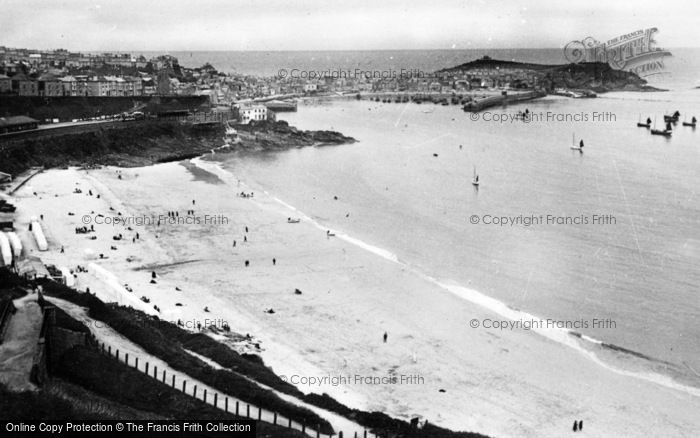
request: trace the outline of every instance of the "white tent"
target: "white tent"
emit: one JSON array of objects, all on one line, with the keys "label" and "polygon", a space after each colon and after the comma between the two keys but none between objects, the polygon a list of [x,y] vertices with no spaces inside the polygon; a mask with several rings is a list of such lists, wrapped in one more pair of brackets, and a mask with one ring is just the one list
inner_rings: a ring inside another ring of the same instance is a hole
[{"label": "white tent", "polygon": [[41,226],[39,222],[33,219],[31,223],[32,227],[32,232],[35,238],[37,246],[40,251],[48,251],[48,244],[47,242]]}]

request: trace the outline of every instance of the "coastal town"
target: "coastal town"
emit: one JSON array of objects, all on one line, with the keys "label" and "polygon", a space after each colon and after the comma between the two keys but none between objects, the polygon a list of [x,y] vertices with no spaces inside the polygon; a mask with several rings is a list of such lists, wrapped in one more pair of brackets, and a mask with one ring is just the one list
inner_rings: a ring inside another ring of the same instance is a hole
[{"label": "coastal town", "polygon": [[490,68],[486,65],[479,65],[467,70],[448,70],[437,72],[424,72],[416,70],[405,70],[376,72],[335,70],[312,72],[292,71],[286,76],[261,77],[221,72],[208,63],[200,67],[190,68],[182,66],[177,58],[169,55],[161,55],[148,59],[142,55],[119,53],[87,54],[71,52],[62,49],[46,51],[0,47],[0,94],[49,97],[99,97],[177,95],[183,96],[200,95],[208,96],[213,104],[230,104],[241,100],[268,99],[280,96],[305,96],[335,93],[423,93],[454,94],[489,88],[537,89],[547,84],[541,77],[526,69],[508,68]]},{"label": "coastal town", "polygon": [[[612,69],[609,65],[601,63],[546,65],[497,60],[487,56],[453,67],[427,72],[416,69],[383,70],[333,69],[310,71],[292,68],[282,69],[274,76],[252,75],[221,71],[207,61],[200,67],[184,67],[176,57],[166,54],[146,58],[143,54],[119,53],[82,53],[63,50],[38,50],[0,46],[0,123],[0,135],[65,122],[123,121],[149,117],[187,118],[202,123],[234,121],[245,125],[253,121],[276,120],[276,112],[296,111],[300,98],[344,98],[367,99],[389,103],[428,103],[461,106],[464,111],[477,112],[488,108],[533,100],[552,94],[574,98],[596,97],[596,93],[617,90],[654,91],[644,80],[632,73]],[[150,100],[177,99],[177,105],[146,105]],[[51,105],[44,105],[35,98],[50,99]],[[77,112],[71,105],[76,102],[83,108]]]},{"label": "coastal town", "polygon": [[[57,97],[77,96],[100,97],[173,95],[186,96],[208,96],[213,104],[229,104],[239,101],[331,94],[384,93],[397,93],[457,95],[474,91],[493,89],[506,90],[541,90],[551,92],[566,85],[566,74],[577,74],[569,69],[554,73],[540,65],[494,60],[485,55],[482,59],[455,67],[431,72],[410,69],[375,71],[353,70],[289,71],[270,77],[264,77],[219,71],[209,63],[194,68],[182,66],[176,57],[169,55],[156,56],[149,59],[142,55],[123,53],[82,54],[61,49],[44,51],[0,46],[0,94],[26,96]],[[594,72],[592,77],[602,83],[602,72]]]}]

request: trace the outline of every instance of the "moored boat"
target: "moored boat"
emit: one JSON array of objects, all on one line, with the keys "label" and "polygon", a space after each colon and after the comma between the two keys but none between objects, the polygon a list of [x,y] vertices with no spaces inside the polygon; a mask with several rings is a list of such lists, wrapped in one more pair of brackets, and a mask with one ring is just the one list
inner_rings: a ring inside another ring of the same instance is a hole
[{"label": "moored boat", "polygon": [[672,115],[664,115],[664,122],[669,123],[677,123],[680,117],[680,113],[677,109]]},{"label": "moored boat", "polygon": [[651,120],[649,117],[646,119],[646,123],[641,123],[641,114],[638,122],[637,125],[637,127],[651,128]]},{"label": "moored boat", "polygon": [[[667,122],[666,124],[666,128],[665,130],[651,129],[651,131],[650,131],[652,135],[658,135],[668,137],[670,137],[672,134],[671,122]],[[656,126],[656,120],[654,120],[654,126]]]}]

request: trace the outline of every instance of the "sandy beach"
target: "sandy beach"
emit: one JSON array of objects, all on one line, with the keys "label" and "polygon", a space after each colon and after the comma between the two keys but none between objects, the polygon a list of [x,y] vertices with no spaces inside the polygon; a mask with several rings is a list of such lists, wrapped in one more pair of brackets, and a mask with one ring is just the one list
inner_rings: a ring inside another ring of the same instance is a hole
[{"label": "sandy beach", "polygon": [[[235,348],[260,353],[269,366],[306,392],[325,392],[351,407],[381,411],[405,420],[417,416],[450,429],[475,431],[498,437],[555,437],[571,430],[572,421],[582,419],[586,426],[579,436],[696,436],[700,431],[700,396],[605,367],[581,352],[528,330],[502,331],[470,328],[470,320],[502,319],[489,310],[465,300],[412,270],[338,235],[330,237],[317,225],[274,198],[274,194],[256,193],[250,198],[237,195],[252,191],[236,176],[222,170],[214,162],[195,160],[132,169],[52,170],[39,174],[14,195],[19,214],[16,226],[29,255],[40,256],[44,262],[73,269],[95,263],[115,275],[121,285],[134,291],[120,292],[95,276],[93,271],[77,273],[77,290],[89,289],[105,300],[135,306],[165,319],[193,325],[229,325],[234,333],[251,334],[251,340],[235,343]],[[50,251],[39,253],[27,230],[30,217],[41,216]],[[95,233],[76,234],[75,228],[94,225]],[[107,217],[134,221],[123,224],[105,224]],[[327,379],[325,384],[302,384],[311,378]],[[152,222],[139,225],[136,218],[146,217]],[[178,213],[170,225],[168,211]],[[301,217],[300,223],[287,223],[289,218]],[[151,272],[158,274],[153,284]]]}]

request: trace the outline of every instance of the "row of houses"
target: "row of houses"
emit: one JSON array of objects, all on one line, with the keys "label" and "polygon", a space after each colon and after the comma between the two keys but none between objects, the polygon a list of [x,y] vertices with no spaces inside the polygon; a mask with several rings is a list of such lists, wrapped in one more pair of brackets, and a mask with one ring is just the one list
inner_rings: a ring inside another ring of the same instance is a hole
[{"label": "row of houses", "polygon": [[74,96],[136,96],[162,94],[169,94],[170,90],[169,82],[164,86],[159,86],[158,82],[151,79],[143,79],[139,77],[99,76],[66,76],[60,77],[50,74],[44,74],[35,79],[21,73],[10,77],[0,74],[0,94],[14,94],[22,96],[40,96],[51,97]]},{"label": "row of houses", "polygon": [[[51,65],[72,67],[79,68],[86,67],[93,68],[108,65],[127,67],[144,68],[150,62],[158,62],[160,58],[155,58],[149,61],[143,55],[135,56],[130,54],[120,53],[85,54],[74,52],[70,52],[64,49],[50,50],[34,50],[19,48],[9,48],[0,46],[0,61],[9,60],[17,62],[22,62],[34,67],[42,65]],[[165,59],[160,59],[160,61],[168,61]]]}]

